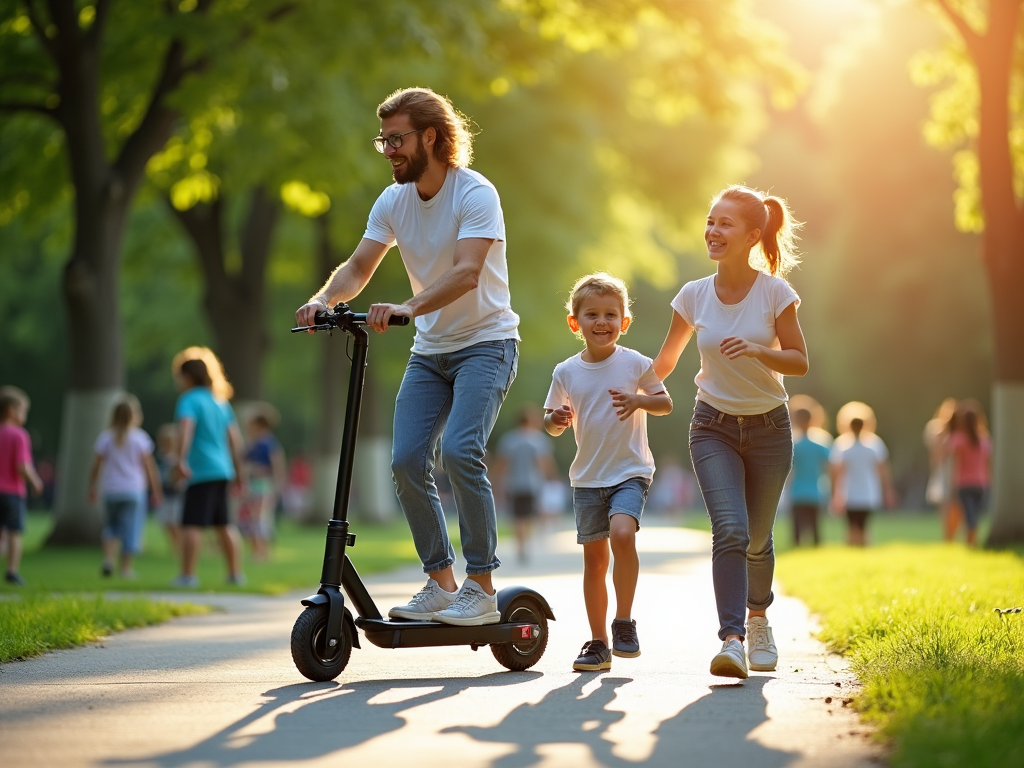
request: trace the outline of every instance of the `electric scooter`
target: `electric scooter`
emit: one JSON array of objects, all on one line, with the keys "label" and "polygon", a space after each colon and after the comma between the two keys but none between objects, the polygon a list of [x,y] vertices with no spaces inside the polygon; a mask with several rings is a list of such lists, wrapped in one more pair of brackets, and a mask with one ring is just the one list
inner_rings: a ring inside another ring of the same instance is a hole
[{"label": "electric scooter", "polygon": [[[368,344],[365,313],[353,313],[346,303],[338,303],[332,311],[317,312],[314,326],[292,328],[292,333],[338,330],[353,338],[352,362],[333,514],[327,526],[326,543],[319,591],[300,602],[304,607],[291,632],[291,654],[299,673],[317,682],[335,679],[347,666],[353,647],[360,648],[357,627],[372,644],[385,648],[469,645],[474,650],[487,645],[497,661],[509,670],[522,671],[535,665],[544,653],[548,639],[548,621],[555,618],[545,598],[533,590],[517,586],[507,587],[497,592],[499,623],[476,626],[456,626],[435,622],[383,618],[345,551],[355,545],[356,536],[349,532],[348,511]],[[389,325],[407,325],[410,318],[391,316]],[[357,612],[355,619],[345,603],[345,594]]]}]

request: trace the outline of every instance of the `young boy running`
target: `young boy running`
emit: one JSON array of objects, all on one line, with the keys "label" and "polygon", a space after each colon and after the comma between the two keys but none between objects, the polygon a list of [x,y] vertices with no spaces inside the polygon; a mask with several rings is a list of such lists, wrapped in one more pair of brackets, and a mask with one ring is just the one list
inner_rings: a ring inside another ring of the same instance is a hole
[{"label": "young boy running", "polygon": [[[545,429],[555,437],[572,425],[578,451],[570,469],[578,542],[584,547],[584,597],[592,635],[573,664],[575,670],[594,671],[611,669],[611,655],[633,658],[641,655],[635,622],[630,616],[639,568],[635,537],[655,467],[647,439],[646,414],[663,415],[672,412],[672,400],[652,369],[651,359],[616,343],[631,323],[628,291],[623,281],[602,272],[578,279],[567,302],[568,326],[587,345],[582,352],[556,366],[545,406]],[[605,582],[609,563],[609,538],[614,559],[613,578],[616,600],[615,618],[611,625],[613,644],[609,651],[607,625],[608,596]]]},{"label": "young boy running", "polygon": [[42,493],[42,483],[32,462],[30,437],[24,426],[30,405],[27,395],[15,386],[0,387],[0,532],[4,533],[6,562],[7,566],[5,577],[6,583],[18,586],[25,584],[19,573],[22,545],[22,534],[24,530],[27,493],[26,483],[30,484],[37,495]]}]

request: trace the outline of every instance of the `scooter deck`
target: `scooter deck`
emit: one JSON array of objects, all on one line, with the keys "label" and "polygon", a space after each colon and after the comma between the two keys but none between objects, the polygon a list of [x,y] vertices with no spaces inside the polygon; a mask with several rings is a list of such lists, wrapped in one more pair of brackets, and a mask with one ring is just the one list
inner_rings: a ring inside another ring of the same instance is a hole
[{"label": "scooter deck", "polygon": [[437,622],[357,618],[354,623],[363,631],[365,638],[375,645],[384,648],[471,645],[477,646],[514,643],[528,643],[540,634],[540,625],[528,623],[499,623],[477,626],[455,626]]}]

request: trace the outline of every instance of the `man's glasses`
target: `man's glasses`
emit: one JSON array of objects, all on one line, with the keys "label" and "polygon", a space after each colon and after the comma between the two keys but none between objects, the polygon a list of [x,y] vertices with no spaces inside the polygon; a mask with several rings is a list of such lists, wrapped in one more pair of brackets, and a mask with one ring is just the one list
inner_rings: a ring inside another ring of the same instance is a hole
[{"label": "man's glasses", "polygon": [[372,139],[373,145],[379,153],[384,153],[386,144],[390,144],[394,148],[400,148],[403,144],[403,136],[418,132],[424,129],[417,129],[406,132],[394,134],[386,137],[379,136]]}]

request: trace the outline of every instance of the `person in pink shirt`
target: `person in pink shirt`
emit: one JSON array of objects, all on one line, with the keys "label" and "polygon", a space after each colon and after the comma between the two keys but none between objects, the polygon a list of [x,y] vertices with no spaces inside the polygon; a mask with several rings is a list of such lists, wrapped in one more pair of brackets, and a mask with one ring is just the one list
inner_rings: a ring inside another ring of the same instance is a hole
[{"label": "person in pink shirt", "polygon": [[959,405],[960,419],[960,428],[947,439],[946,450],[953,460],[953,480],[967,524],[967,545],[973,547],[976,543],[978,523],[982,512],[986,493],[990,485],[991,444],[984,415],[979,404],[973,400],[965,400]]},{"label": "person in pink shirt", "polygon": [[5,386],[0,389],[0,529],[5,535],[6,574],[5,579],[8,584],[19,586],[25,584],[19,573],[27,499],[27,482],[38,496],[42,492],[42,482],[34,467],[31,452],[31,440],[24,426],[30,405],[29,399],[23,391],[15,387]]}]

